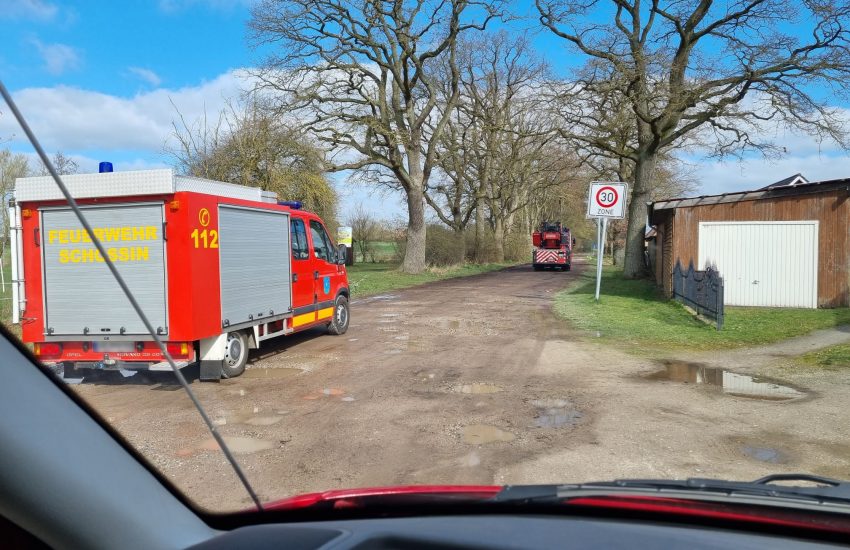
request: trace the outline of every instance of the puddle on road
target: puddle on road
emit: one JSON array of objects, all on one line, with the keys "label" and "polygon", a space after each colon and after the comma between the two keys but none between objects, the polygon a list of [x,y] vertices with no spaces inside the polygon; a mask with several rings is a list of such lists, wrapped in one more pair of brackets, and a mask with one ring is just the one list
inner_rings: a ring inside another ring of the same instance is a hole
[{"label": "puddle on road", "polygon": [[[246,437],[232,436],[225,436],[224,440],[229,449],[236,454],[249,454],[274,448],[274,443],[270,441]],[[215,439],[211,438],[200,443],[197,448],[198,450],[211,451],[219,451],[220,449]]]},{"label": "puddle on road", "polygon": [[453,386],[450,390],[456,393],[471,394],[486,394],[497,393],[503,391],[503,388],[497,385],[490,383],[473,383],[469,384],[465,384]]},{"label": "puddle on road", "polygon": [[491,321],[480,319],[462,319],[436,318],[434,319],[422,319],[421,322],[439,332],[451,335],[460,334],[468,336],[495,336],[499,334],[500,326]]},{"label": "puddle on road", "polygon": [[281,421],[283,419],[279,416],[274,417],[254,417],[244,420],[245,424],[256,426],[268,426],[273,425]]},{"label": "puddle on road", "polygon": [[250,367],[243,373],[242,377],[248,379],[284,378],[295,376],[304,372],[300,369],[296,368],[264,368]]},{"label": "puddle on road", "polygon": [[706,386],[728,395],[764,400],[780,401],[796,399],[806,396],[804,392],[770,379],[731,372],[721,368],[711,367],[700,364],[681,361],[666,361],[664,369],[645,376],[649,380],[682,382]]},{"label": "puddle on road", "polygon": [[541,428],[561,428],[574,426],[583,418],[583,413],[575,409],[570,401],[565,399],[543,399],[531,401],[531,404],[539,410],[534,420],[534,426]]},{"label": "puddle on road", "polygon": [[374,302],[379,301],[389,301],[397,299],[400,296],[392,294],[387,294],[383,295],[378,295],[355,300],[351,305],[358,304],[365,304]]},{"label": "puddle on road", "polygon": [[324,388],[317,391],[306,395],[301,398],[307,400],[316,400],[325,398],[330,397],[337,397],[345,395],[345,390],[338,388]]},{"label": "puddle on road", "polygon": [[463,431],[463,441],[468,444],[484,444],[498,442],[508,442],[514,440],[515,436],[513,433],[502,430],[494,426],[478,424],[465,427]]},{"label": "puddle on road", "polygon": [[475,451],[474,451],[459,459],[458,462],[461,467],[476,467],[480,465],[481,461],[480,455]]},{"label": "puddle on road", "polygon": [[741,448],[742,452],[749,457],[759,461],[775,464],[779,464],[787,462],[787,458],[784,453],[776,449],[768,447],[758,447],[746,445]]}]

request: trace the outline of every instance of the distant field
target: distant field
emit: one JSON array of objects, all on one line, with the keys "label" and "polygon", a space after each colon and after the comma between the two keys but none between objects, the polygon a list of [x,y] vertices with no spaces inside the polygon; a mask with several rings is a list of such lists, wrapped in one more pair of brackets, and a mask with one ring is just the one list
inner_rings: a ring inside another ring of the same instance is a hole
[{"label": "distant field", "polygon": [[[395,260],[396,252],[395,243],[388,241],[378,241],[371,244],[374,250],[375,262],[391,262]],[[360,253],[359,249],[355,244],[355,261],[362,263],[371,261],[371,258],[364,259]]]},{"label": "distant field", "polygon": [[509,263],[499,264],[473,264],[443,268],[430,268],[420,274],[413,275],[404,273],[398,270],[398,264],[380,263],[360,263],[348,268],[349,278],[353,299],[439,280],[474,275],[500,269],[514,264]]}]

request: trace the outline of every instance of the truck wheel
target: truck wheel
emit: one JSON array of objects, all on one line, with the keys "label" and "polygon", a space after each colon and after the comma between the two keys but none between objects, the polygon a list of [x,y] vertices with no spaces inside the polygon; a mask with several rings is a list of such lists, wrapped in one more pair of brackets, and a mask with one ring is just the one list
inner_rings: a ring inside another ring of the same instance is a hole
[{"label": "truck wheel", "polygon": [[565,269],[564,267],[565,271],[571,271],[571,264],[566,264]]},{"label": "truck wheel", "polygon": [[227,334],[227,339],[225,351],[225,357],[222,363],[222,378],[233,378],[242,374],[245,370],[248,358],[248,340],[245,332],[231,332]]},{"label": "truck wheel", "polygon": [[328,326],[328,333],[335,335],[342,335],[347,331],[350,317],[349,310],[349,304],[348,300],[345,296],[341,295],[335,299],[333,317],[331,322]]},{"label": "truck wheel", "polygon": [[541,271],[543,268],[543,266],[535,264],[533,267],[534,271]]}]

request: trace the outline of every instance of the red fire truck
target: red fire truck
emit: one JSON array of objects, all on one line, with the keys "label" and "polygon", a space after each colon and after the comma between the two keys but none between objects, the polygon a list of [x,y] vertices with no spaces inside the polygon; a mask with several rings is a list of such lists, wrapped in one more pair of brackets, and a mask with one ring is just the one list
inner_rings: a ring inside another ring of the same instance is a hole
[{"label": "red fire truck", "polygon": [[[62,177],[93,229],[180,368],[199,361],[202,380],[238,376],[245,370],[249,349],[270,338],[324,325],[333,334],[344,334],[349,324],[349,290],[343,253],[335,247],[321,219],[293,202],[278,202],[275,194],[258,189],[178,175],[168,169],[71,175]],[[34,355],[68,374],[82,368],[171,370],[51,177],[18,178],[10,210],[13,293],[13,321],[21,324],[23,341],[33,344]]]},{"label": "red fire truck", "polygon": [[561,222],[549,222],[543,221],[538,231],[532,233],[533,250],[532,257],[532,264],[535,271],[550,267],[561,269],[567,271],[571,270],[571,262],[572,246],[574,242],[569,229],[562,226]]}]

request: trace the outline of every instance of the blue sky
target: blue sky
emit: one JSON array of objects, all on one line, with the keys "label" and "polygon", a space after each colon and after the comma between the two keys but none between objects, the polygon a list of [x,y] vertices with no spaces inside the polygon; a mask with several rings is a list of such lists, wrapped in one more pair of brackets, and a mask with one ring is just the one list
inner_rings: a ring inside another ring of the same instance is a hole
[{"label": "blue sky", "polygon": [[95,90],[106,93],[128,96],[161,86],[171,88],[194,86],[218,76],[227,70],[252,65],[253,57],[246,44],[245,31],[249,3],[236,0],[154,0],[53,2],[49,0],[5,0],[4,5],[11,1],[12,10],[0,9],[0,68],[10,89],[63,85]]},{"label": "blue sky", "polygon": [[[245,84],[241,70],[255,66],[263,56],[247,47],[246,25],[252,0],[156,0],[104,1],[4,0],[0,13],[0,76],[11,91],[48,151],[60,150],[76,159],[83,171],[94,171],[99,160],[112,160],[118,170],[166,166],[170,162],[163,150],[171,131],[170,122],[176,115],[172,101],[188,120],[219,112],[227,98],[237,95]],[[789,135],[784,137],[790,149],[784,159],[767,161],[751,157],[744,162],[719,163],[691,156],[693,171],[702,182],[701,194],[758,187],[801,171],[811,180],[850,176],[847,156],[828,145],[820,148],[805,136]],[[404,215],[400,200],[370,195],[366,189],[346,184],[344,176],[337,176],[344,218],[349,208],[360,201],[384,218]],[[533,41],[550,65],[562,70],[574,59],[554,36],[540,32]],[[0,144],[20,153],[31,151],[18,128],[0,107]]]}]

